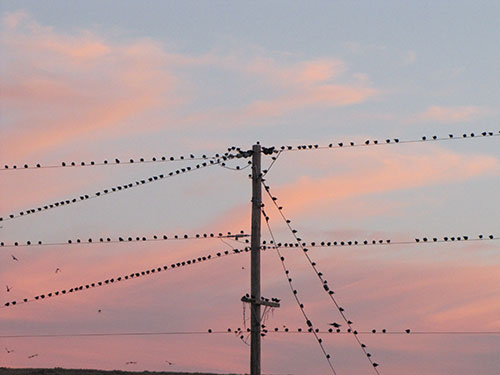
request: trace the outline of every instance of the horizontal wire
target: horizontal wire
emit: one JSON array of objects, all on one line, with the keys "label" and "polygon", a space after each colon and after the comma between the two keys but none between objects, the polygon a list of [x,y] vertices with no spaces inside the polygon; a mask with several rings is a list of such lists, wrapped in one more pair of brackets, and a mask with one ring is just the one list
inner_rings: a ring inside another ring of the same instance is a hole
[{"label": "horizontal wire", "polygon": [[[124,165],[181,161],[194,160],[207,160],[219,157],[219,153],[211,157],[204,155],[200,157],[190,154],[189,157],[180,156],[178,157],[168,157],[164,156],[158,157],[152,157],[151,159],[139,158],[129,158],[124,161],[117,158],[98,162],[93,161],[87,162],[83,161],[79,162],[62,162],[57,165],[44,165],[40,163],[33,164],[9,165],[5,164],[3,168],[0,168],[0,171],[32,169],[57,168],[84,167],[97,166]],[[424,136],[419,139],[407,140],[401,140],[398,138],[387,138],[383,141],[373,140],[367,140],[363,143],[347,142],[343,142],[331,143],[327,146],[322,146],[315,144],[292,146],[282,146],[278,148],[282,151],[294,151],[305,150],[322,149],[348,147],[360,147],[393,144],[402,144],[454,140],[500,136],[500,129],[498,132],[494,131],[484,131],[478,134],[472,133],[463,133],[461,137],[455,137],[452,133],[445,137],[440,137],[436,136],[428,137]],[[240,148],[232,147],[227,150],[240,150]]]},{"label": "horizontal wire", "polygon": [[109,278],[102,281],[87,283],[68,289],[63,289],[38,295],[31,298],[25,298],[18,300],[9,301],[0,306],[0,309],[37,301],[45,300],[53,297],[65,295],[80,291],[108,285],[115,285],[119,282],[133,279],[144,276],[148,276],[162,272],[208,261],[231,255],[244,253],[249,251],[250,247],[246,247],[243,249],[234,249],[231,251],[227,250],[218,252],[215,254],[211,254],[173,263],[169,266],[166,265],[154,267],[145,271],[135,272],[121,276]]},{"label": "horizontal wire", "polygon": [[[479,235],[476,237],[466,235],[460,236],[430,237],[415,238],[413,241],[408,240],[402,241],[396,241],[389,239],[366,240],[324,241],[301,242],[300,245],[315,248],[339,247],[359,246],[357,247],[373,246],[407,245],[414,245],[438,243],[480,242],[489,241],[495,241],[500,240],[500,237],[491,234],[489,235]],[[268,242],[273,246],[269,246],[270,249],[275,245],[279,248],[300,248],[299,243],[280,243],[274,244],[272,239],[267,241],[265,240],[264,239],[262,248],[266,248]]]},{"label": "horizontal wire", "polygon": [[[224,155],[217,153],[211,157],[204,154],[201,156],[196,156],[193,154],[189,154],[188,158],[182,155],[177,157],[171,156],[152,157],[150,160],[142,157],[138,158],[117,159],[119,158],[106,159],[101,162],[97,162],[93,161],[87,162],[84,161],[78,162],[73,161],[69,162],[64,161],[58,164],[45,165],[41,163],[32,164],[22,163],[19,165],[12,165],[4,164],[3,168],[0,168],[0,171],[35,169],[42,169],[65,168],[80,167],[103,166],[129,165],[134,164],[147,164],[154,163],[177,162],[207,160],[219,158]],[[234,147],[235,146],[227,148],[228,152],[235,151],[233,150],[240,151],[240,148]],[[244,157],[240,155],[239,157]]]},{"label": "horizontal wire", "polygon": [[[148,336],[171,335],[201,335],[224,334],[238,334],[242,332],[249,332],[250,329],[245,330],[228,328],[227,330],[214,330],[210,329],[203,331],[168,331],[146,332],[103,332],[81,333],[49,334],[36,334],[0,335],[0,339],[31,338],[47,338],[70,337],[101,337],[124,336]],[[360,331],[359,334],[403,335],[490,335],[500,335],[500,331],[411,331],[410,333],[399,331],[378,332],[374,333],[370,331]],[[310,328],[306,330],[301,329],[297,330],[268,330],[265,334],[305,334],[310,332]],[[325,334],[343,335],[351,333],[344,331],[340,332],[321,330],[317,330],[316,333]]]},{"label": "horizontal wire", "polygon": [[293,146],[285,146],[275,147],[274,152],[283,151],[301,151],[308,150],[329,149],[333,149],[357,147],[364,147],[379,146],[395,144],[405,144],[429,142],[434,142],[471,139],[480,139],[500,136],[500,130],[498,131],[486,131],[482,132],[478,135],[474,133],[465,133],[460,137],[456,137],[452,134],[449,134],[448,137],[439,137],[435,135],[431,137],[423,136],[419,139],[407,140],[401,140],[398,138],[387,138],[383,141],[373,140],[367,140],[361,143],[355,143],[354,141],[330,143],[329,145],[323,146],[317,144],[313,144]]},{"label": "horizontal wire", "polygon": [[75,167],[107,166],[109,166],[139,164],[161,163],[168,162],[180,162],[192,160],[207,160],[219,157],[218,153],[217,155],[210,157],[204,155],[200,157],[190,154],[189,157],[180,156],[178,157],[168,157],[164,156],[160,157],[154,157],[150,159],[140,158],[131,158],[123,160],[116,158],[99,162],[92,161],[88,162],[80,161],[82,162],[62,162],[57,165],[44,165],[40,163],[32,164],[10,165],[5,164],[0,170],[1,171],[15,170],[38,169],[70,168]]},{"label": "horizontal wire", "polygon": [[231,155],[229,156],[224,156],[220,159],[213,160],[209,160],[193,167],[189,166],[164,174],[155,175],[148,178],[138,180],[134,182],[102,190],[92,194],[81,195],[72,199],[68,199],[19,212],[18,214],[12,213],[5,217],[0,217],[0,222],[14,219],[39,212],[42,212],[50,209],[67,205],[74,203],[96,198],[120,191],[127,190],[131,188],[159,181],[167,178],[201,169],[215,165],[222,164],[224,160],[234,157]]},{"label": "horizontal wire", "polygon": [[78,239],[74,240],[69,240],[66,242],[56,242],[48,243],[40,241],[26,241],[26,243],[22,243],[18,241],[8,244],[0,241],[0,247],[10,248],[13,247],[27,247],[50,246],[75,245],[106,244],[110,244],[134,242],[171,241],[187,240],[206,239],[216,239],[229,238],[237,240],[243,237],[249,237],[249,235],[245,234],[242,229],[239,234],[232,234],[231,232],[227,232],[227,234],[220,233],[216,234],[212,233],[195,234],[190,236],[186,234],[182,235],[175,235],[171,236],[163,235],[158,236],[154,235],[149,238],[144,236],[136,236],[118,237],[115,239],[108,237],[101,237],[98,239],[89,238],[85,240]]}]

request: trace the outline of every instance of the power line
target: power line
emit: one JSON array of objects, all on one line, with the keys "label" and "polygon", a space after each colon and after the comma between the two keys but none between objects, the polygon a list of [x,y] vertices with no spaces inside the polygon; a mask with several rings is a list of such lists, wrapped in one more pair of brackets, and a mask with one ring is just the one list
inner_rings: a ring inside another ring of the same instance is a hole
[{"label": "power line", "polygon": [[[486,235],[481,234],[476,237],[468,236],[470,235],[435,237],[427,237],[415,238],[413,241],[409,240],[403,240],[399,241],[390,239],[355,240],[333,241],[335,240],[325,241],[316,241],[296,243],[280,243],[274,244],[272,239],[269,241],[271,245],[281,248],[299,248],[300,245],[308,247],[317,248],[340,247],[352,247],[379,246],[402,245],[420,245],[438,243],[480,242],[489,241],[495,241],[500,240],[500,238],[492,234]],[[263,241],[263,248],[265,248],[267,241]]]},{"label": "power line", "polygon": [[432,137],[423,136],[419,139],[407,140],[402,140],[398,138],[387,138],[381,141],[375,139],[373,140],[368,139],[361,143],[357,143],[353,141],[346,142],[342,141],[322,146],[318,144],[314,144],[291,146],[290,145],[277,147],[275,152],[279,152],[276,150],[287,151],[304,151],[308,150],[333,149],[359,147],[367,147],[400,144],[405,144],[429,142],[434,142],[471,139],[479,139],[500,136],[500,129],[498,132],[494,131],[484,131],[479,134],[471,133],[465,133],[460,137],[456,137],[452,134],[449,134],[448,137],[439,137],[435,135],[431,136]]},{"label": "power line", "polygon": [[271,169],[277,161],[279,157],[282,153],[281,149],[279,152],[278,150],[277,156],[273,156],[271,157],[272,161],[269,166],[268,168],[263,170],[262,177],[266,176],[270,171]]},{"label": "power line", "polygon": [[86,239],[75,239],[64,242],[59,242],[45,243],[41,241],[26,241],[25,243],[17,241],[9,244],[0,241],[0,247],[10,248],[13,247],[27,247],[50,246],[82,245],[101,244],[110,244],[134,242],[169,241],[204,239],[217,239],[228,238],[237,240],[244,237],[249,237],[249,235],[245,234],[242,229],[238,234],[232,234],[231,232],[227,232],[227,234],[219,233],[218,234],[210,233],[196,234],[191,236],[186,234],[169,236],[165,235],[154,235],[150,237],[142,236],[130,236],[118,237],[114,239],[110,237],[101,237],[97,239],[90,238]]},{"label": "power line", "polygon": [[[334,291],[329,286],[327,281],[323,277],[323,273],[318,270],[317,267],[316,262],[313,262],[307,253],[308,249],[303,246],[301,240],[297,235],[297,230],[293,229],[290,223],[292,222],[283,214],[282,209],[276,202],[277,198],[272,195],[270,191],[270,187],[262,179],[262,183],[268,195],[292,234],[312,268],[322,285],[322,288],[329,297],[339,312],[342,318],[348,326],[350,331],[373,368],[375,372],[379,375],[378,367],[378,363],[373,361],[370,353],[367,352],[367,349],[365,344],[361,342],[358,336],[358,332],[352,328],[353,322],[347,318],[344,307],[341,307],[334,296]],[[266,221],[269,221],[268,216],[266,216]]]},{"label": "power line", "polygon": [[206,256],[201,256],[194,258],[173,263],[169,266],[165,265],[155,267],[145,270],[128,274],[121,276],[108,278],[103,281],[101,281],[83,284],[67,289],[62,289],[52,292],[41,294],[31,298],[24,298],[20,300],[15,300],[4,303],[0,308],[5,308],[32,302],[45,300],[54,297],[75,293],[81,291],[103,286],[115,285],[120,282],[134,279],[145,276],[149,276],[160,273],[164,271],[180,268],[216,259],[231,255],[244,253],[250,251],[249,247],[246,248],[221,251],[214,254],[210,254]]},{"label": "power line", "polygon": [[[309,327],[308,332],[313,334],[321,349],[333,373],[333,374],[337,374],[332,363],[330,354],[327,353],[323,345],[322,340],[318,335],[318,332],[315,330],[312,322],[305,311],[304,304],[300,300],[298,296],[298,291],[294,288],[290,274],[290,273],[286,266],[285,262],[285,258],[280,252],[279,248],[275,247],[276,252],[279,258],[290,288],[293,294],[297,304],[303,316],[306,321],[307,326]],[[261,211],[265,219],[266,225],[271,236],[275,243],[274,235],[269,222],[269,217],[267,216],[262,207]]]},{"label": "power line", "polygon": [[155,163],[176,162],[180,162],[192,160],[203,160],[214,159],[220,157],[219,153],[209,157],[203,155],[200,157],[191,154],[187,157],[182,156],[176,157],[171,156],[169,157],[164,156],[158,157],[152,157],[151,159],[139,158],[117,159],[119,158],[110,159],[106,159],[101,162],[97,162],[93,161],[87,162],[84,161],[78,162],[73,161],[69,162],[64,161],[59,164],[44,165],[40,163],[33,164],[9,165],[5,164],[3,168],[0,169],[0,171],[7,171],[33,169],[45,169],[64,168],[81,167],[104,166],[129,165],[134,164],[146,164]]},{"label": "power line", "polygon": [[223,161],[229,159],[225,155],[222,159],[208,160],[208,162],[204,162],[193,167],[193,168],[189,166],[164,174],[155,175],[148,178],[135,181],[135,182],[117,186],[102,190],[92,194],[87,194],[53,203],[22,211],[16,214],[12,213],[5,217],[0,217],[0,221],[6,221],[18,218],[24,216],[75,203],[104,196],[113,193],[130,189],[139,186],[155,182],[178,175],[183,174],[215,165],[221,164]]},{"label": "power line", "polygon": [[[210,329],[202,331],[166,331],[144,332],[102,332],[80,333],[43,334],[22,334],[0,335],[1,339],[36,338],[51,338],[74,337],[85,337],[142,336],[180,335],[206,335],[229,334],[238,334],[245,331],[240,328],[233,329],[229,328],[225,330],[214,330]],[[412,331],[410,333],[399,331],[388,331],[376,334],[389,335],[500,335],[500,331]],[[267,330],[267,334],[306,334],[310,333],[309,329],[287,330],[280,330],[276,328],[273,330]],[[348,332],[333,332],[325,330],[319,330],[315,333],[336,335],[351,334]],[[363,331],[358,334],[374,334],[369,331]]]},{"label": "power line", "polygon": [[[118,159],[119,158],[106,159],[101,162],[90,161],[88,162],[83,161],[77,162],[73,161],[69,162],[64,161],[59,164],[44,165],[40,163],[13,165],[4,164],[0,171],[35,169],[62,168],[100,166],[125,165],[154,163],[173,162],[192,160],[206,160],[220,158],[220,154],[209,157],[207,155],[197,156],[190,154],[187,158],[182,155],[177,157],[171,156],[152,157],[150,160],[142,157],[138,158],[134,158]],[[401,140],[398,138],[386,138],[382,141],[374,140],[367,140],[362,143],[355,143],[354,141],[330,143],[328,146],[321,146],[317,144],[290,146],[280,146],[281,151],[293,151],[334,148],[351,147],[360,147],[393,144],[402,144],[454,140],[500,136],[500,129],[497,134],[496,131],[484,131],[478,134],[472,133],[464,133],[460,136],[455,136],[449,133],[448,137],[439,137],[435,135],[428,137],[423,135],[420,139],[406,140]],[[233,146],[227,150],[240,150],[240,148]]]}]

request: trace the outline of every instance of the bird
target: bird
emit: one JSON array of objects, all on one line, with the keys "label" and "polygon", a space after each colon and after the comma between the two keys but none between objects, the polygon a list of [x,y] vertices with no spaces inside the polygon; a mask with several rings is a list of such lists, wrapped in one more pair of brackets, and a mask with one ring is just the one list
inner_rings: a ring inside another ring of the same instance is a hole
[{"label": "bird", "polygon": [[15,257],[15,256],[11,254],[12,259],[15,261],[19,261],[19,259]]},{"label": "bird", "polygon": [[174,363],[167,360],[165,362],[169,364],[167,365],[174,365]]},{"label": "bird", "polygon": [[332,327],[338,328],[342,325],[335,322],[332,323],[329,323],[329,325],[334,326]]},{"label": "bird", "polygon": [[5,348],[5,349],[8,355],[9,354],[11,353],[14,352],[14,350],[10,350],[7,348]]},{"label": "bird", "polygon": [[56,268],[55,273],[57,273],[61,271],[60,268]]},{"label": "bird", "polygon": [[9,292],[11,292],[9,291],[13,288],[11,286],[10,288],[7,284],[6,287],[6,291]]},{"label": "bird", "polygon": [[98,313],[101,313],[103,311],[100,309],[98,309]]},{"label": "bird", "polygon": [[30,355],[26,358],[31,359],[38,356],[38,354],[32,354],[34,355]]},{"label": "bird", "polygon": [[124,364],[128,365],[133,364],[137,364],[137,362],[135,361],[129,361]]}]

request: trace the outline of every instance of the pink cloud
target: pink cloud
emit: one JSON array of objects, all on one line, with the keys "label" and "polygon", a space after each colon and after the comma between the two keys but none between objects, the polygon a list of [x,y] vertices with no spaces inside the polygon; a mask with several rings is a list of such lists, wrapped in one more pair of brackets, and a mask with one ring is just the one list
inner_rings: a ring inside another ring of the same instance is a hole
[{"label": "pink cloud", "polygon": [[92,136],[97,132],[103,137],[113,137],[119,127],[123,133],[134,118],[145,115],[156,109],[177,106],[183,99],[173,94],[177,87],[177,81],[165,67],[164,54],[156,44],[149,40],[141,40],[128,43],[110,43],[87,31],[75,35],[55,32],[52,28],[41,26],[27,16],[8,15],[4,22],[6,35],[2,38],[3,50],[10,56],[2,78],[2,110],[12,118],[10,125],[4,127],[1,147],[3,154],[14,160],[45,152],[79,138]]},{"label": "pink cloud", "polygon": [[319,85],[321,86],[301,90],[295,93],[288,94],[272,99],[259,101],[255,102],[243,110],[241,117],[245,118],[262,117],[273,117],[282,116],[302,109],[314,107],[331,107],[352,105],[363,102],[369,98],[376,94],[376,90],[369,88],[331,85]]},{"label": "pink cloud", "polygon": [[[11,123],[4,127],[4,138],[10,141],[1,143],[2,153],[15,161],[39,155],[82,138],[92,138],[98,135],[100,139],[115,137],[119,129],[121,134],[144,130],[144,126],[136,124],[137,119],[150,119],[155,111],[163,111],[161,127],[188,125],[208,121],[225,124],[285,116],[294,112],[311,108],[345,106],[364,102],[378,94],[378,90],[367,86],[367,80],[361,81],[354,75],[352,84],[335,82],[346,70],[345,63],[332,57],[295,62],[278,62],[272,58],[208,53],[199,57],[167,52],[160,43],[147,38],[126,42],[114,42],[87,30],[76,33],[64,33],[39,24],[28,15],[21,12],[4,16],[2,46],[9,58],[2,76],[2,109]],[[239,108],[221,107],[188,115],[180,112],[188,102],[198,95],[197,89],[181,72],[186,69],[201,69],[209,67],[256,79],[270,97],[256,95]],[[147,120],[149,130],[158,130],[158,126]]]},{"label": "pink cloud", "polygon": [[282,186],[277,186],[273,189],[277,197],[288,203],[286,208],[292,212],[305,212],[317,209],[326,203],[339,202],[346,199],[361,196],[449,183],[457,181],[462,181],[483,175],[500,173],[500,163],[495,157],[479,155],[467,156],[436,148],[428,149],[425,154],[406,154],[387,149],[383,150],[373,148],[362,155],[351,155],[343,161],[351,165],[352,172],[344,172],[324,177],[316,177],[302,176],[295,182]]},{"label": "pink cloud", "polygon": [[477,106],[463,106],[451,107],[435,106],[431,106],[424,112],[418,115],[418,119],[429,121],[434,121],[444,123],[454,123],[468,121],[481,117],[487,114],[488,110],[483,107]]},{"label": "pink cloud", "polygon": [[328,82],[346,70],[345,65],[342,61],[334,59],[323,59],[311,60],[288,65],[279,64],[273,59],[256,58],[248,63],[247,65],[243,65],[243,69],[250,73],[260,76],[268,81],[288,87],[292,85],[310,85]]},{"label": "pink cloud", "polygon": [[244,123],[250,120],[261,120],[286,116],[298,111],[317,108],[341,107],[363,103],[380,94],[378,90],[367,85],[368,81],[367,77],[360,82],[358,73],[353,75],[355,83],[347,84],[338,84],[334,82],[345,69],[345,64],[339,60],[331,59],[312,60],[293,64],[277,64],[273,59],[261,59],[257,58],[247,63],[231,60],[226,62],[231,69],[239,70],[241,73],[253,75],[256,79],[273,88],[267,98],[254,100],[250,103],[237,109],[220,107],[216,109],[194,114],[188,117],[187,121],[193,123],[199,122],[214,121],[220,124]]}]

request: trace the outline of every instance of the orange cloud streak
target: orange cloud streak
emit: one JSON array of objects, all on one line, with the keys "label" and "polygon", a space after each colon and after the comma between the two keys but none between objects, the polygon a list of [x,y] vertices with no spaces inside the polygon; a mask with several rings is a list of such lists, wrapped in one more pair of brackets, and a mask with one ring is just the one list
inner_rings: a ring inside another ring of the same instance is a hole
[{"label": "orange cloud streak", "polygon": [[372,150],[358,159],[353,159],[355,164],[350,167],[355,171],[340,173],[326,177],[302,177],[292,184],[274,188],[277,197],[283,199],[287,206],[287,210],[306,212],[318,208],[326,203],[336,202],[349,198],[360,196],[448,183],[465,180],[485,174],[498,174],[500,170],[500,163],[496,158],[482,155],[465,156],[448,151],[430,148],[426,154],[406,154],[389,151]]}]

